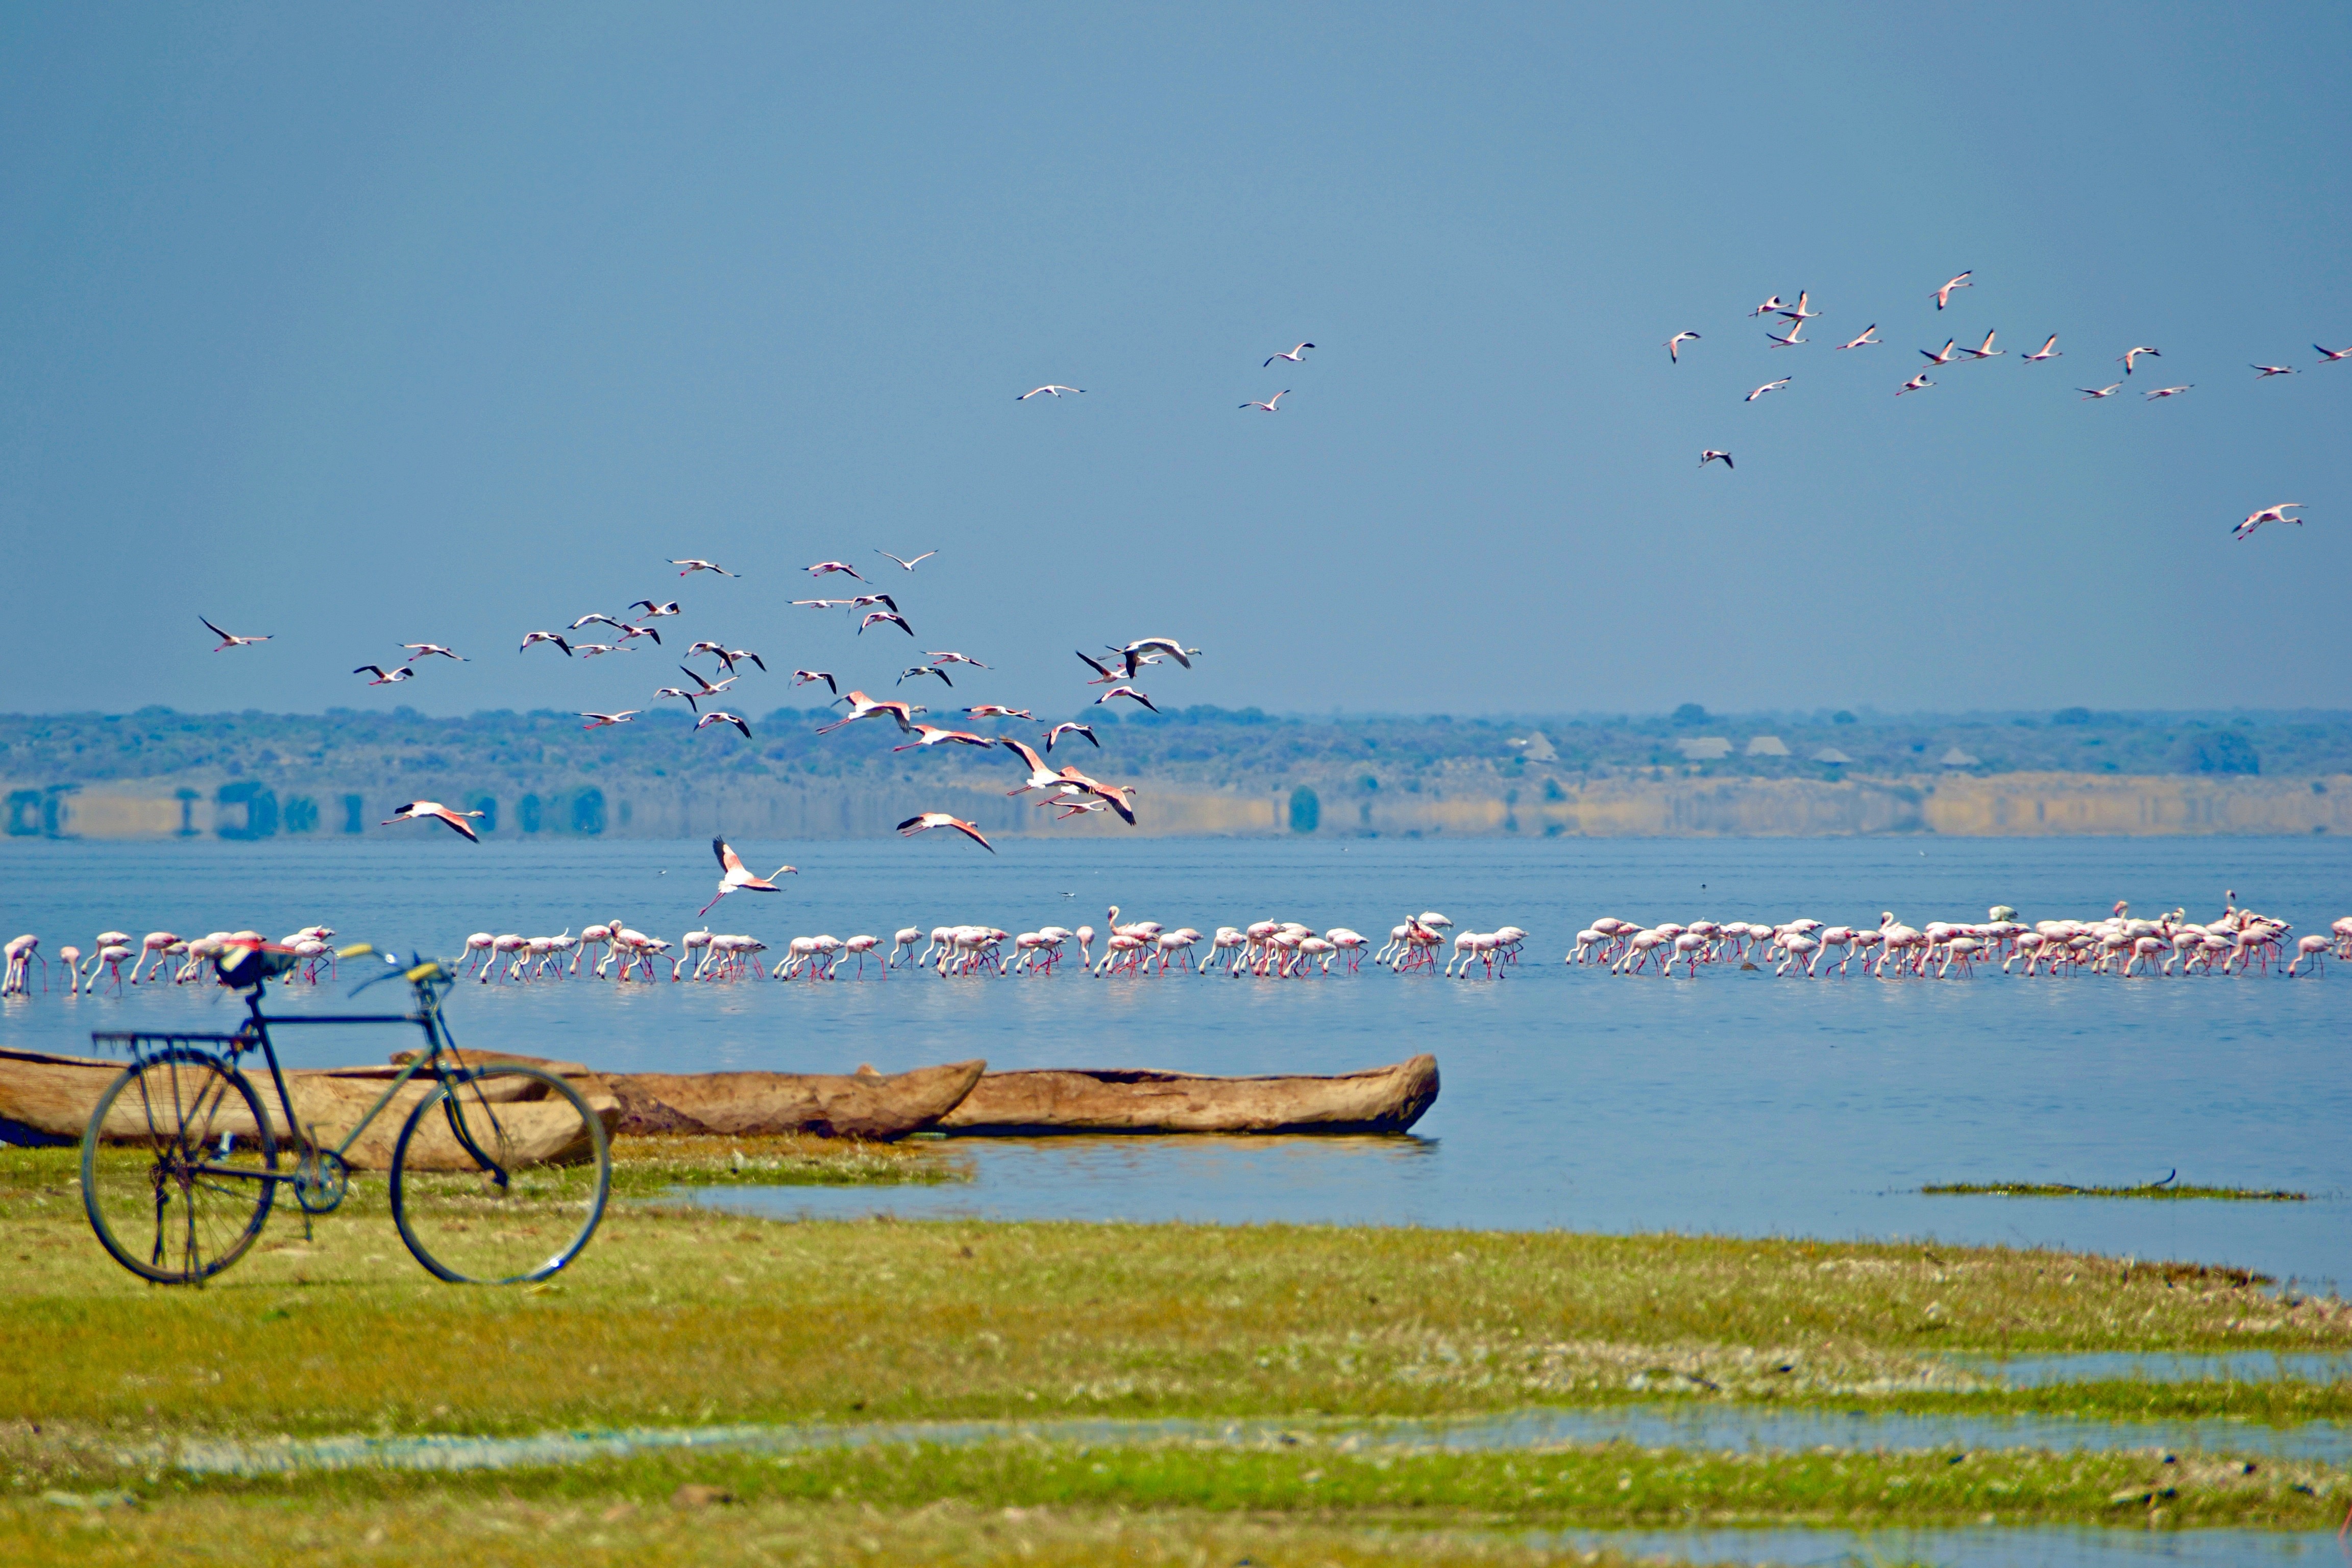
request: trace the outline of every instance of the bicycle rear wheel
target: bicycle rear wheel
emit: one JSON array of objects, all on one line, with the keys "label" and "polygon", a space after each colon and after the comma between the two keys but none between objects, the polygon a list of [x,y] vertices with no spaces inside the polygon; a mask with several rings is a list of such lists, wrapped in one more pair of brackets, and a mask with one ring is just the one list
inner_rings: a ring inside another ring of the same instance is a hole
[{"label": "bicycle rear wheel", "polygon": [[260,1234],[275,1197],[275,1140],[250,1081],[233,1065],[201,1051],[176,1047],[131,1066],[100,1098],[84,1137],[80,1176],[86,1212],[101,1244],[122,1267],[147,1279],[166,1284],[200,1283],[237,1261]]},{"label": "bicycle rear wheel", "polygon": [[494,1284],[528,1282],[546,1278],[568,1265],[588,1243],[601,1219],[609,1193],[610,1158],[604,1126],[575,1088],[553,1073],[519,1064],[499,1063],[447,1075],[411,1112],[394,1146],[389,1199],[403,1240],[422,1265],[445,1281]]}]

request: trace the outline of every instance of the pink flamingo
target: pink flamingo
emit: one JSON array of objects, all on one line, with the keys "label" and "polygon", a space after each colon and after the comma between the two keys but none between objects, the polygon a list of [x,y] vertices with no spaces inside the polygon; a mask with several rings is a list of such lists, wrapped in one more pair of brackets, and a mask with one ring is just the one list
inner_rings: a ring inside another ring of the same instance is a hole
[{"label": "pink flamingo", "polygon": [[146,969],[152,957],[155,973],[160,974],[163,968],[163,955],[173,945],[183,941],[176,934],[167,931],[153,931],[143,937],[138,962],[133,965],[129,983],[135,985],[141,983],[142,972]]},{"label": "pink flamingo", "polygon": [[47,961],[37,953],[39,937],[31,933],[26,933],[9,941],[5,945],[5,976],[0,979],[0,995],[25,994],[27,989],[27,973],[30,963],[37,957],[42,964],[46,991]]}]

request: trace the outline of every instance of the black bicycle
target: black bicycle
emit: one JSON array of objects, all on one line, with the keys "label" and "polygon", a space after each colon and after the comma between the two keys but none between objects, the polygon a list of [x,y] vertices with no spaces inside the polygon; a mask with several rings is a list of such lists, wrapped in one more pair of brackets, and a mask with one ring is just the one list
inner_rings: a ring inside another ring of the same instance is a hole
[{"label": "black bicycle", "polygon": [[[81,1180],[86,1210],[101,1245],[127,1269],[156,1283],[199,1284],[238,1261],[259,1236],[281,1186],[290,1186],[306,1219],[336,1211],[351,1191],[353,1167],[385,1169],[391,1214],[406,1247],[436,1277],[457,1283],[521,1283],[547,1279],[575,1259],[596,1230],[609,1194],[611,1163],[605,1127],[578,1089],[555,1073],[518,1061],[467,1059],[451,1036],[440,1005],[455,975],[442,961],[386,959],[388,970],[353,991],[395,977],[411,984],[415,1005],[410,1013],[267,1017],[260,1009],[265,984],[299,959],[268,945],[235,947],[216,959],[224,982],[245,991],[248,1017],[235,1034],[96,1033],[94,1045],[128,1048],[131,1064],[100,1097],[83,1141]],[[423,1030],[425,1042],[331,1147],[316,1131],[321,1115],[342,1124],[373,1082],[304,1075],[302,1096],[290,1092],[269,1035],[273,1025],[408,1024]],[[270,1115],[237,1058],[258,1049],[276,1091],[277,1115]],[[365,1134],[388,1108],[406,1113],[388,1151]],[[338,955],[348,959],[374,952],[363,943]]]}]

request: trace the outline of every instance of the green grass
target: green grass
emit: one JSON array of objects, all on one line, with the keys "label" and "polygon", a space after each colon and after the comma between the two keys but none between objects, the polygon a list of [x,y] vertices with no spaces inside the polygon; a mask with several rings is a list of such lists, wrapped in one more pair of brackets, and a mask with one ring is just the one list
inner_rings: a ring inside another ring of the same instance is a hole
[{"label": "green grass", "polygon": [[2242,1272],[2016,1249],[1333,1227],[779,1221],[619,1203],[580,1262],[536,1292],[449,1288],[427,1278],[401,1247],[371,1178],[305,1242],[299,1218],[281,1209],[253,1255],[203,1290],[144,1286],[104,1258],[83,1222],[68,1150],[0,1153],[0,1305],[13,1342],[42,1353],[0,1358],[0,1415],[76,1432],[517,1432],[555,1426],[1033,1416],[1423,1415],[1664,1399],[2148,1415],[2225,1415],[2272,1422],[2352,1415],[2352,1383],[2105,1384],[1969,1392],[1937,1353],[2352,1349],[2352,1310],[2338,1300],[2270,1295]]},{"label": "green grass", "polygon": [[[2195,1455],[2004,1453],[1695,1455],[1621,1446],[1554,1452],[1407,1455],[1357,1451],[1310,1439],[1295,1446],[1241,1451],[1174,1443],[1108,1447],[1013,1441],[976,1447],[885,1446],[775,1457],[670,1455],[557,1468],[451,1475],[373,1471],[321,1472],[289,1480],[194,1479],[120,1472],[99,1462],[74,1478],[18,1479],[0,1498],[0,1556],[12,1563],[108,1561],[79,1554],[86,1537],[58,1525],[79,1514],[151,1551],[184,1542],[236,1541],[240,1557],[268,1563],[378,1528],[386,1560],[404,1548],[412,1562],[481,1541],[484,1519],[509,1519],[537,1535],[584,1542],[601,1527],[637,1521],[658,1533],[685,1486],[729,1496],[735,1506],[702,1511],[695,1533],[765,1532],[780,1519],[856,1521],[859,1529],[916,1540],[940,1521],[1052,1520],[1083,1533],[1120,1517],[1195,1538],[1238,1531],[1353,1532],[1520,1531],[1781,1524],[1863,1529],[1985,1523],[2316,1530],[2334,1526],[2352,1487],[2323,1465],[2227,1462]],[[74,1509],[47,1498],[136,1500],[128,1507]],[[1015,1556],[1021,1530],[996,1548]]]},{"label": "green grass", "polygon": [[2307,1202],[2309,1194],[2282,1189],[2260,1189],[2176,1184],[2169,1176],[2165,1181],[2121,1186],[2019,1182],[1929,1184],[1919,1190],[1927,1195],[1991,1195],[2035,1197],[2083,1197],[2263,1202]]},{"label": "green grass", "polygon": [[947,1183],[970,1180],[969,1162],[941,1148],[938,1142],[866,1142],[792,1134],[751,1136],[621,1137],[612,1141],[614,1197],[655,1198],[674,1188],[740,1185],[863,1185]]}]

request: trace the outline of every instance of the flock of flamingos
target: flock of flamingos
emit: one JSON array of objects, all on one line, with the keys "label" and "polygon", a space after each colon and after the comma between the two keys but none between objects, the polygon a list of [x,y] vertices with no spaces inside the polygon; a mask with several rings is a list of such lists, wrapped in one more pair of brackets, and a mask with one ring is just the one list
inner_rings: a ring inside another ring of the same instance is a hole
[{"label": "flock of flamingos", "polygon": [[[767,944],[751,936],[692,930],[674,945],[614,921],[551,937],[473,932],[461,970],[484,984],[578,976],[594,951],[593,978],[654,981],[667,961],[671,981],[831,980],[847,959],[862,979],[868,955],[879,955],[879,971],[931,969],[940,975],[1055,974],[1073,946],[1086,973],[1097,976],[1185,972],[1290,979],[1358,970],[1365,958],[1393,972],[1497,978],[1519,959],[1528,934],[1514,925],[1452,935],[1453,921],[1434,910],[1406,917],[1377,949],[1359,931],[1270,920],[1203,932],[1148,921],[1125,922],[1112,905],[1104,931],[1051,925],[1016,934],[988,925],[898,929],[887,956],[875,934],[793,936],[771,969]],[[2176,909],[2153,921],[2131,916],[2122,901],[2104,920],[2020,921],[2013,908],[1994,906],[1983,922],[1908,925],[1884,912],[1876,927],[1831,925],[1813,920],[1643,924],[1607,916],[1579,931],[1568,964],[1605,966],[1613,975],[1697,973],[1704,963],[1816,978],[1829,963],[1842,977],[1857,959],[1870,976],[1970,977],[1980,962],[2029,976],[2216,974],[2321,973],[2328,955],[2352,961],[2352,916],[2335,920],[2329,931],[2294,937],[2290,923],[2237,906],[2233,895],[2221,917],[2200,925]],[[218,931],[194,940],[154,931],[134,947],[128,932],[100,931],[89,959],[74,945],[57,949],[69,994],[112,984],[203,983],[210,960],[235,943],[264,941],[257,931]],[[333,977],[332,928],[313,925],[280,939],[300,960],[286,984]],[[30,933],[7,942],[4,994],[24,995],[36,961],[47,990],[49,963]]]}]

